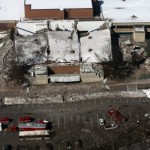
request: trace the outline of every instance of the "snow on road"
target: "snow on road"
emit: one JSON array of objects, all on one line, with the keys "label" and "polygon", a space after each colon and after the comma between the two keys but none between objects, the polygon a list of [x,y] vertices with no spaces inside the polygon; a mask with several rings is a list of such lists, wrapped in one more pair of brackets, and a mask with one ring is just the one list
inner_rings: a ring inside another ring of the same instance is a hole
[{"label": "snow on road", "polygon": [[148,98],[150,98],[150,89],[144,89],[143,92],[145,93]]}]

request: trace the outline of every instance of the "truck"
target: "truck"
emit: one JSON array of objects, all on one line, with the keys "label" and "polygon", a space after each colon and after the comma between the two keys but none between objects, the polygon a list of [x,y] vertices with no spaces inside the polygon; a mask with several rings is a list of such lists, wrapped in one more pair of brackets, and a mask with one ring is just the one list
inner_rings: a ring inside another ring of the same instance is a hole
[{"label": "truck", "polygon": [[50,139],[50,130],[36,130],[32,131],[19,131],[19,139],[21,140],[25,139],[26,140],[39,140],[46,139]]}]

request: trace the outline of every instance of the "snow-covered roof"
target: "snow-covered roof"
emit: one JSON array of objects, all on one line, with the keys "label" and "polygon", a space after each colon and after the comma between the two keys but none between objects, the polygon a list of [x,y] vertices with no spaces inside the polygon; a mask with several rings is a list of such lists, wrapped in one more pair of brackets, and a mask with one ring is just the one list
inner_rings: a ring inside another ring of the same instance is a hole
[{"label": "snow-covered roof", "polygon": [[50,20],[49,24],[49,28],[53,30],[54,32],[56,29],[57,26],[58,28],[64,31],[67,30],[72,31],[73,30],[74,20]]},{"label": "snow-covered roof", "polygon": [[77,29],[80,31],[88,31],[88,32],[99,28],[106,23],[104,22],[106,21],[79,21],[77,25]]},{"label": "snow-covered roof", "polygon": [[79,50],[77,34],[75,33],[74,32],[73,36],[71,40],[71,32],[65,31],[50,31],[49,30],[48,35],[50,54],[49,59],[50,61],[61,62],[70,62],[79,61]]},{"label": "snow-covered roof", "polygon": [[91,0],[71,0],[73,1],[69,0],[43,0],[45,1],[41,0],[26,0],[25,4],[29,4],[31,5],[31,9],[58,9],[63,10],[65,8],[92,8],[92,4]]},{"label": "snow-covered roof", "polygon": [[0,20],[20,20],[20,18],[24,17],[24,0],[0,0]]},{"label": "snow-covered roof", "polygon": [[102,5],[103,14],[105,18],[108,18],[113,20],[113,22],[150,22],[150,15],[148,15],[150,12],[150,0],[124,0],[126,1],[120,0],[102,0],[105,2]]},{"label": "snow-covered roof", "polygon": [[89,63],[93,62],[94,63],[107,62],[111,60],[112,60],[111,42],[110,32],[109,29],[105,29],[105,30],[91,32],[89,36],[83,37],[80,39],[81,43],[81,53],[82,61],[85,62]]},{"label": "snow-covered roof", "polygon": [[37,31],[39,31],[43,29],[47,29],[47,21],[40,21],[38,22],[18,22],[16,26],[17,26],[17,30],[19,34],[24,36],[36,34]]}]

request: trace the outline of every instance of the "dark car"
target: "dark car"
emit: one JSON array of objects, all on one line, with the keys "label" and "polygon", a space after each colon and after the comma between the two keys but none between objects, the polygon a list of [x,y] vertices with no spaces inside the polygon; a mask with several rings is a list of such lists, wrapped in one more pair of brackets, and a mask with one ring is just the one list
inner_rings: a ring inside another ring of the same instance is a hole
[{"label": "dark car", "polygon": [[7,144],[3,146],[3,150],[12,150],[12,146],[8,144]]},{"label": "dark car", "polygon": [[7,124],[11,122],[11,119],[7,117],[4,117],[0,118],[0,123],[5,124]]},{"label": "dark car", "polygon": [[68,141],[66,143],[66,150],[72,150],[72,143]]},{"label": "dark car", "polygon": [[23,116],[25,117],[20,117],[18,120],[18,122],[23,123],[31,122],[32,120],[33,119],[29,116]]}]

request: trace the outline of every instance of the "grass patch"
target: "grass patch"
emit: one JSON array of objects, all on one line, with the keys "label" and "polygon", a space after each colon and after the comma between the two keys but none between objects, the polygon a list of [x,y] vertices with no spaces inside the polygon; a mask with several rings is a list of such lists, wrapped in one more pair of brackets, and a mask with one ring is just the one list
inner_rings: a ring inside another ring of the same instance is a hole
[{"label": "grass patch", "polygon": [[150,74],[148,73],[149,74],[144,74],[140,76],[140,78],[141,80],[146,79],[150,79]]}]

